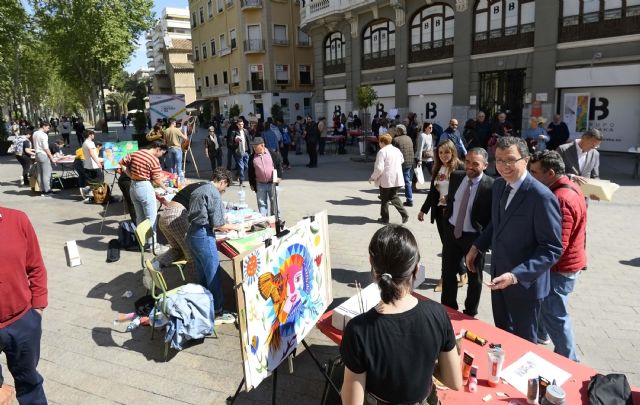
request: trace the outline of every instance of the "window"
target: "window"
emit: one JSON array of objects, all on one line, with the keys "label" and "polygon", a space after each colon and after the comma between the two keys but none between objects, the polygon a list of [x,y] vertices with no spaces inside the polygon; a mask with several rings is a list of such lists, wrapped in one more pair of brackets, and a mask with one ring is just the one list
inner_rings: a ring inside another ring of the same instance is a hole
[{"label": "window", "polygon": [[213,77],[214,86],[217,86],[218,84],[218,78],[217,74],[214,74]]},{"label": "window", "polygon": [[196,51],[194,52],[195,54],[195,61],[198,62],[199,60],[199,51],[197,48],[193,51]]},{"label": "window", "polygon": [[237,67],[233,67],[231,71],[231,80],[233,85],[239,85],[240,81],[239,74],[239,70]]},{"label": "window", "polygon": [[210,85],[209,80],[209,76],[205,76],[205,87],[207,87],[207,89]]},{"label": "window", "polygon": [[454,11],[450,6],[439,4],[425,7],[414,16],[411,22],[411,51],[413,52],[453,45],[454,31]]},{"label": "window", "polygon": [[297,31],[297,42],[298,46],[309,46],[311,45],[311,41],[310,36],[303,31],[298,26]]},{"label": "window", "polygon": [[236,49],[237,47],[237,42],[236,29],[231,29],[233,30],[230,30],[229,34],[231,49]]},{"label": "window", "polygon": [[311,65],[304,65],[300,64],[298,69],[299,75],[299,83],[308,85],[312,84],[311,73]]},{"label": "window", "polygon": [[211,18],[213,15],[213,9],[212,0],[208,0],[207,5],[207,13],[209,18]]},{"label": "window", "polygon": [[197,78],[196,83],[197,81],[197,90],[200,91],[201,91],[201,78]]},{"label": "window", "polygon": [[273,43],[277,45],[288,45],[288,40],[287,27],[286,25],[282,25],[274,24],[273,29]]},{"label": "window", "polygon": [[199,12],[200,22],[201,24],[204,23],[204,11],[203,7],[201,7],[199,8]]},{"label": "window", "polygon": [[223,71],[223,84],[228,84],[228,75],[227,71]]},{"label": "window", "polygon": [[582,40],[610,36],[614,36],[640,33],[640,0],[563,0],[561,4],[561,17],[560,42]]},{"label": "window", "polygon": [[197,25],[197,21],[196,12],[194,12],[192,13],[191,24],[192,28],[195,28]]},{"label": "window", "polygon": [[226,49],[228,48],[227,45],[226,41],[225,34],[221,34],[220,37],[220,47],[221,51]]},{"label": "window", "polygon": [[215,40],[216,39],[212,38],[210,43],[210,47],[211,55],[214,56],[216,52]]},{"label": "window", "polygon": [[393,65],[395,62],[395,25],[392,21],[385,19],[372,22],[365,28],[363,36],[363,62],[378,60],[375,62],[363,64],[365,69],[370,68]]},{"label": "window", "polygon": [[207,50],[206,43],[203,43],[202,46],[202,57],[203,59],[207,59]]},{"label": "window", "polygon": [[535,2],[531,0],[480,0],[476,6],[475,15],[475,41],[479,41],[503,37],[530,32],[534,31],[535,6]]},{"label": "window", "polygon": [[334,32],[329,35],[325,41],[325,64],[344,63],[344,54],[345,40],[344,35],[340,32]]},{"label": "window", "polygon": [[223,0],[217,0],[217,9],[218,13],[221,13],[223,10]]},{"label": "window", "polygon": [[264,90],[264,79],[263,72],[264,72],[262,64],[250,64],[249,67],[249,79],[247,85],[248,91],[255,91]]},{"label": "window", "polygon": [[278,84],[288,84],[289,82],[289,65],[276,64],[275,67],[275,83]]}]

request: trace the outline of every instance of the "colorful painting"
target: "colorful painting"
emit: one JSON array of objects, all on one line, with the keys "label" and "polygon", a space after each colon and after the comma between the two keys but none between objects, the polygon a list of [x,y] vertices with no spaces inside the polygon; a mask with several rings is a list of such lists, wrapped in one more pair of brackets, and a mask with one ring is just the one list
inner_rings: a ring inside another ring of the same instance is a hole
[{"label": "colorful painting", "polygon": [[572,139],[578,138],[588,129],[589,107],[590,93],[564,93],[563,110],[563,120],[567,125]]},{"label": "colorful painting", "polygon": [[289,229],[289,233],[279,238],[273,237],[270,246],[259,248],[235,260],[235,277],[241,286],[237,295],[240,318],[240,330],[246,385],[248,390],[255,387],[292,353],[314,326],[332,300],[327,217],[326,210],[310,219],[303,220]]},{"label": "colorful painting", "polygon": [[127,155],[138,150],[138,141],[124,141],[122,142],[104,142],[102,150],[105,170],[112,170],[120,168],[119,161]]}]

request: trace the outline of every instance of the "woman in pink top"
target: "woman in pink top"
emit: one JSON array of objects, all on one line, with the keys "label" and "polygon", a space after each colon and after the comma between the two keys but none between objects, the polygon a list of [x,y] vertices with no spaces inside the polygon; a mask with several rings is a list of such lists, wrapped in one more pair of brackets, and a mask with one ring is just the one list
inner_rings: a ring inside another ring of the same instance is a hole
[{"label": "woman in pink top", "polygon": [[375,185],[379,186],[381,203],[380,216],[378,222],[385,223],[389,223],[389,212],[388,203],[391,203],[398,211],[402,218],[402,223],[406,223],[409,217],[406,210],[397,194],[398,189],[404,185],[404,179],[402,169],[402,164],[404,160],[402,152],[391,144],[392,138],[390,134],[386,133],[379,137],[379,141],[380,149],[377,154],[373,172],[368,182],[374,182]]}]

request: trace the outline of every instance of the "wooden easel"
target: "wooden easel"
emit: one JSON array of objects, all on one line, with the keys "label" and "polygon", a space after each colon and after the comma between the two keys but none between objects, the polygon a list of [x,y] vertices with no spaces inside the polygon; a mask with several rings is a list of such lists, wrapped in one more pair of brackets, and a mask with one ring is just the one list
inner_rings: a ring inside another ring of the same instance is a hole
[{"label": "wooden easel", "polygon": [[201,178],[199,172],[195,158],[194,158],[191,146],[192,146],[193,135],[197,127],[198,120],[196,116],[190,116],[187,122],[187,135],[189,143],[187,150],[183,152],[183,166],[182,171],[186,178],[186,168],[187,160],[190,155],[196,171],[197,176],[199,179]]}]

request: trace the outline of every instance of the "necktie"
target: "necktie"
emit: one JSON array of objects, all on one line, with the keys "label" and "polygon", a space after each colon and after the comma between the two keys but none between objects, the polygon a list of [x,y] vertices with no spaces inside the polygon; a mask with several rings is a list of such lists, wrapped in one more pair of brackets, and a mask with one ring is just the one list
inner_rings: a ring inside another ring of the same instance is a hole
[{"label": "necktie", "polygon": [[470,197],[470,194],[472,183],[471,181],[468,181],[468,187],[464,190],[459,209],[457,213],[457,216],[455,220],[454,233],[454,237],[457,239],[461,238],[463,231],[463,227],[467,209]]},{"label": "necktie", "polygon": [[512,189],[512,188],[508,183],[505,188],[501,197],[500,204],[500,214],[504,213],[506,211],[506,207],[509,196]]}]

